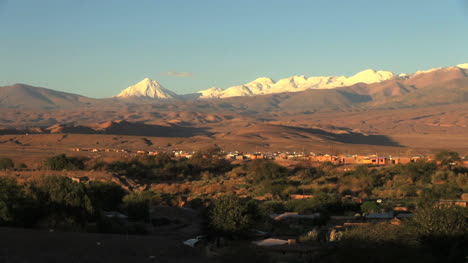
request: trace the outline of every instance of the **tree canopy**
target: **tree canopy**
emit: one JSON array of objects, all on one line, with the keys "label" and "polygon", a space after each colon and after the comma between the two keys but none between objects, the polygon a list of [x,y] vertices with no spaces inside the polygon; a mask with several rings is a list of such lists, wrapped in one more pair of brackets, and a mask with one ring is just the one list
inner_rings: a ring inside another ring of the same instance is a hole
[{"label": "tree canopy", "polygon": [[258,210],[255,203],[246,199],[241,198],[235,195],[227,195],[215,200],[211,208],[209,219],[210,219],[210,227],[215,231],[223,234],[232,235],[240,235],[245,233],[255,222],[255,221],[258,216]]}]

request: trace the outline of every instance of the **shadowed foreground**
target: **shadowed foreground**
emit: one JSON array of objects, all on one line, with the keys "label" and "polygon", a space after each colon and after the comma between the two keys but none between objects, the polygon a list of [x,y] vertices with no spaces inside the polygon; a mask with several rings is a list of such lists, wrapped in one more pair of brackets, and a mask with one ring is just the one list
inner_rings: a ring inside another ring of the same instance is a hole
[{"label": "shadowed foreground", "polygon": [[109,234],[48,232],[33,230],[4,228],[0,228],[0,262],[109,262],[211,262],[204,257],[202,251],[188,247],[182,244],[183,238],[175,236],[175,234],[166,233],[156,236],[113,235]]}]

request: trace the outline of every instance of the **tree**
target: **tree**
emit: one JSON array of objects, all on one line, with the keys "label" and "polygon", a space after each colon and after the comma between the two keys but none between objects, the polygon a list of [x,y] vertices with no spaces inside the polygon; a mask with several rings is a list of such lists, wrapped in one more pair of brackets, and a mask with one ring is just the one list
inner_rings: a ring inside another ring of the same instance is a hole
[{"label": "tree", "polygon": [[168,153],[163,152],[151,157],[150,155],[148,163],[153,166],[161,168],[163,168],[167,165],[173,162],[172,158],[171,157]]},{"label": "tree", "polygon": [[243,199],[235,195],[226,195],[215,201],[212,205],[209,215],[209,224],[212,229],[223,234],[234,236],[245,234],[259,217],[257,204],[246,199]]},{"label": "tree", "polygon": [[111,183],[95,181],[91,181],[87,186],[88,194],[95,208],[106,211],[116,211],[121,207],[123,200],[124,195],[125,197],[126,192],[121,186],[115,183]]},{"label": "tree", "polygon": [[466,262],[468,242],[468,225],[467,218],[468,209],[456,206],[444,207],[439,207],[431,205],[427,205],[417,209],[413,217],[412,221],[410,221],[411,225],[418,235],[419,239],[421,243],[437,262]]},{"label": "tree", "polygon": [[376,203],[377,202],[371,201],[365,201],[361,206],[361,211],[368,214],[370,213],[374,213],[379,212],[380,208],[379,207]]},{"label": "tree", "polygon": [[59,225],[63,222],[69,222],[72,224],[76,224],[83,225],[89,220],[94,212],[94,208],[84,185],[76,182],[67,177],[59,176],[47,176],[36,182],[32,189],[37,199],[44,207],[46,215],[49,217],[49,223],[52,225]]},{"label": "tree", "polygon": [[8,178],[0,178],[0,224],[6,224],[14,222],[16,218],[19,207],[23,199],[23,193],[22,188],[18,185],[14,179]]},{"label": "tree", "polygon": [[128,162],[120,161],[116,161],[109,164],[107,168],[107,171],[113,173],[114,175],[123,176],[142,178],[146,177],[149,173],[150,172],[148,167],[143,164],[143,163],[136,159],[135,159]]},{"label": "tree", "polygon": [[221,173],[229,171],[232,167],[230,162],[224,158],[225,155],[220,147],[215,145],[215,146],[205,148],[195,152],[189,160],[189,164],[193,166],[196,170],[201,171],[206,170],[217,173]]},{"label": "tree", "polygon": [[438,207],[431,205],[427,205],[417,209],[413,218],[413,222],[415,227],[422,236],[448,236],[468,234],[468,224],[466,216],[467,211],[460,207],[455,206],[447,207]]},{"label": "tree", "polygon": [[289,174],[286,168],[268,160],[262,160],[258,159],[251,162],[246,166],[247,176],[250,181],[255,185],[258,186],[258,190],[257,194],[272,194],[278,196],[284,195],[282,194],[287,185],[287,177]]},{"label": "tree", "polygon": [[323,170],[312,167],[310,163],[306,162],[308,163],[302,163],[295,167],[293,171],[295,176],[297,176],[301,179],[304,180],[321,178],[319,177],[324,176],[324,174]]},{"label": "tree", "polygon": [[154,195],[150,192],[135,192],[127,195],[123,198],[123,208],[126,212],[128,216],[129,220],[137,221],[140,220],[147,221],[150,217],[150,203]]},{"label": "tree", "polygon": [[0,170],[5,170],[10,169],[14,167],[14,163],[12,159],[8,158],[7,158],[3,157],[5,158],[0,158]]},{"label": "tree", "polygon": [[451,166],[452,164],[461,162],[461,158],[458,153],[459,152],[451,151],[442,151],[438,153],[437,153],[435,157],[435,159],[439,162],[441,166]]},{"label": "tree", "polygon": [[285,207],[287,211],[292,211],[297,212],[302,214],[305,213],[319,212],[324,213],[328,213],[332,211],[341,210],[340,206],[340,202],[336,195],[330,195],[326,193],[320,191],[315,193],[313,198],[299,199],[290,200],[285,203]]},{"label": "tree", "polygon": [[411,231],[403,225],[393,225],[386,222],[380,222],[367,225],[359,226],[348,230],[344,232],[344,240],[351,240],[357,242],[387,243],[404,244],[412,244],[416,243],[416,237],[413,231]]},{"label": "tree", "polygon": [[61,154],[56,156],[48,158],[45,163],[46,167],[51,170],[61,171],[62,170],[79,170],[84,168],[84,162],[76,158],[70,158],[65,155],[66,154]]},{"label": "tree", "polygon": [[23,185],[18,185],[15,179],[9,178],[0,178],[0,224],[13,225],[27,227],[32,227],[38,220],[40,212],[38,208],[38,204],[29,196],[26,193]]}]

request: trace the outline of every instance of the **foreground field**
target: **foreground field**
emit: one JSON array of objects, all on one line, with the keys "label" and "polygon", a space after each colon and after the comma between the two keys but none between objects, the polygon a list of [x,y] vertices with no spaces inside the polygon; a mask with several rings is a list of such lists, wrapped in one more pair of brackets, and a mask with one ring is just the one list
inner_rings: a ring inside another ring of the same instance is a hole
[{"label": "foreground field", "polygon": [[212,262],[203,255],[203,251],[188,247],[183,245],[182,241],[190,237],[186,237],[177,232],[164,232],[150,236],[118,235],[86,233],[56,232],[22,229],[0,228],[0,262],[78,262],[82,263],[101,262],[166,262],[170,263],[174,262]]}]

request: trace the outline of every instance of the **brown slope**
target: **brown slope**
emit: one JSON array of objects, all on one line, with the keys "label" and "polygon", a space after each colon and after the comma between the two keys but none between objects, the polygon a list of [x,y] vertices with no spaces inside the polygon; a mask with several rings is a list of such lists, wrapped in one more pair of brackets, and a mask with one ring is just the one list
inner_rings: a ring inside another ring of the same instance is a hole
[{"label": "brown slope", "polygon": [[204,128],[185,127],[173,124],[167,125],[145,124],[147,123],[130,122],[123,120],[118,121],[113,121],[95,125],[90,127],[95,129],[96,133],[119,135],[149,136],[158,137],[189,137],[203,135],[207,136],[211,134]]},{"label": "brown slope", "polygon": [[15,84],[15,85],[0,87],[0,107],[7,108],[35,109],[38,108],[52,109],[61,108],[70,108],[83,107],[92,103],[95,103],[97,100],[74,94],[52,90],[50,89],[35,87],[22,84]]},{"label": "brown slope", "polygon": [[463,69],[456,67],[451,67],[447,68],[444,68],[425,73],[419,73],[402,82],[407,86],[414,86],[418,88],[423,88],[427,86],[433,85],[435,83],[440,83],[450,81],[456,79],[463,79],[468,77],[467,71]]},{"label": "brown slope", "polygon": [[96,131],[88,127],[79,125],[61,125],[57,124],[47,128],[46,131],[50,132],[51,133],[63,133],[82,134],[92,134],[96,133]]},{"label": "brown slope", "polygon": [[275,112],[279,111],[283,112],[304,111],[333,110],[338,110],[347,109],[358,103],[369,101],[370,97],[368,96],[349,92],[345,90],[331,89],[329,90],[308,90],[301,92],[282,93],[263,95],[248,97],[239,97],[211,100],[212,103],[217,103],[219,107],[229,105],[232,110],[248,112]]},{"label": "brown slope", "polygon": [[241,141],[256,140],[260,142],[263,141],[266,143],[272,142],[281,143],[293,143],[300,145],[302,141],[304,143],[328,143],[351,144],[356,144],[380,146],[385,146],[400,147],[401,145],[386,136],[380,135],[369,135],[358,132],[351,131],[347,129],[336,129],[332,131],[319,128],[313,128],[282,125],[250,123],[242,127],[238,127],[234,130],[230,132],[227,132],[214,136],[218,139],[234,140]]},{"label": "brown slope", "polygon": [[352,86],[340,88],[339,89],[363,95],[367,95],[372,97],[372,101],[361,106],[364,108],[396,108],[423,107],[433,105],[459,103],[468,101],[468,75],[465,70],[455,67],[436,70],[430,72],[417,74],[408,79],[395,79],[373,84],[357,84]]}]

